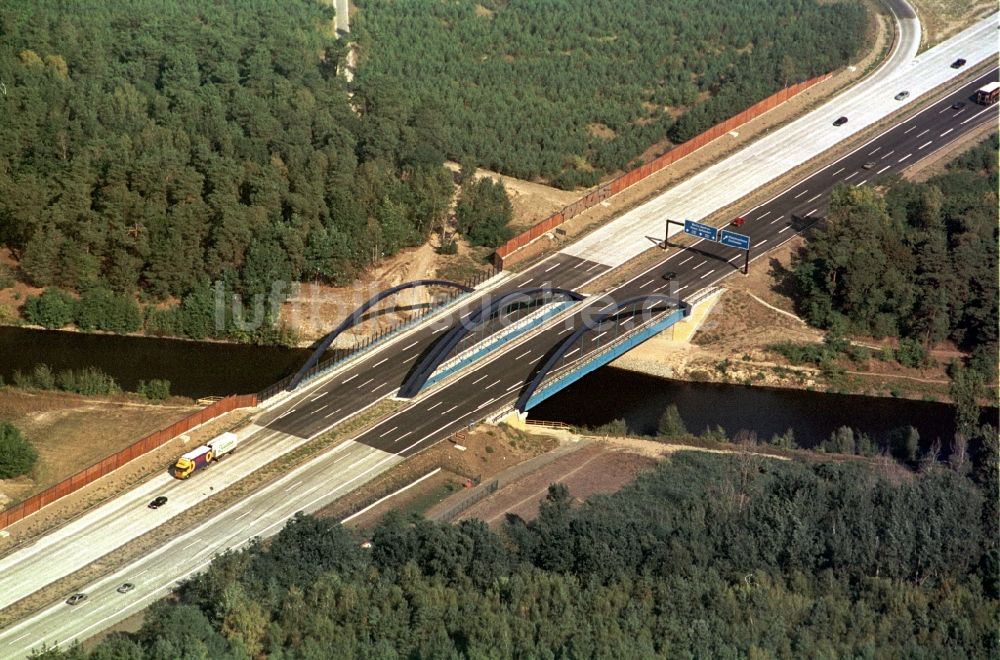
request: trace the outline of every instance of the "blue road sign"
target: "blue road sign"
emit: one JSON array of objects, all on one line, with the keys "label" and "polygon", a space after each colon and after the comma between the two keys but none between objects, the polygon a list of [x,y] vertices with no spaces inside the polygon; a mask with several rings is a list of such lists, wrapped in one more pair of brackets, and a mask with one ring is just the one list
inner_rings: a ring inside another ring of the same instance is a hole
[{"label": "blue road sign", "polygon": [[689,220],[685,220],[684,225],[684,232],[697,237],[707,239],[712,241],[716,241],[718,237],[718,229],[710,226]]},{"label": "blue road sign", "polygon": [[750,240],[749,236],[726,230],[722,230],[721,233],[720,243],[727,246],[739,249],[746,250],[750,250]]}]

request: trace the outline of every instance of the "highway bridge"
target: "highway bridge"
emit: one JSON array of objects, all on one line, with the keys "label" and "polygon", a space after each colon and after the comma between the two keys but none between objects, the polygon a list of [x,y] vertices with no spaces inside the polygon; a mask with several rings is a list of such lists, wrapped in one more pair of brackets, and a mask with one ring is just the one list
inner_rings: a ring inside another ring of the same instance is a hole
[{"label": "highway bridge", "polygon": [[[22,657],[39,644],[82,639],[143,608],[172,589],[177,581],[203,568],[217,552],[239,547],[253,537],[274,534],[295,511],[314,511],[413,454],[491,414],[512,407],[557,344],[615,302],[648,296],[689,297],[738,271],[744,254],[709,241],[664,250],[654,265],[572,308],[572,314],[554,317],[474,362],[470,367],[423,391],[409,404],[333,450],[311,460],[205,522],[179,527],[174,538],[153,552],[81,588],[90,598],[74,608],[59,601],[0,632],[0,658]],[[0,559],[0,608],[5,608],[168,521],[282,453],[288,452],[395,392],[417,362],[451,326],[479,310],[482,300],[470,295],[459,310],[450,310],[372,350],[359,359],[282,397],[244,433],[244,446],[221,466],[187,482],[160,476]],[[976,87],[998,78],[995,66],[906,117],[836,161],[819,167],[762,205],[737,212],[748,220],[740,231],[750,236],[756,259],[823,218],[830,190],[836,185],[867,185],[897,173],[984,124],[997,124],[997,106],[983,107],[967,101]],[[664,237],[663,221],[679,186],[603,228],[580,243],[523,271],[488,284],[493,299],[515,290],[554,286],[578,292],[642,248],[642,252]],[[880,72],[878,95],[890,100],[902,88],[917,90],[941,76],[957,75],[947,64],[959,56],[973,65],[996,56],[996,15],[914,59],[893,59],[891,75]],[[849,135],[830,123],[839,114],[856,117],[851,109],[831,113],[823,108],[811,113],[816,155]],[[586,364],[591,353],[607,348],[606,327],[581,334],[573,352],[562,356],[563,370]],[[735,184],[725,176],[703,183],[692,209],[714,190],[721,208]],[[742,151],[713,167],[751,171],[764,165]],[[169,494],[170,506],[152,513],[144,506],[155,494]],[[124,580],[137,584],[132,594],[118,595],[114,588]],[[635,323],[628,314],[610,321],[614,326]],[[792,158],[784,169],[767,172],[769,181],[795,165]],[[876,92],[862,85],[856,93],[863,99]],[[795,123],[770,135],[779,137],[785,129],[801,130]],[[900,106],[880,101],[879,106],[898,110]],[[672,218],[684,219],[684,208]]]}]

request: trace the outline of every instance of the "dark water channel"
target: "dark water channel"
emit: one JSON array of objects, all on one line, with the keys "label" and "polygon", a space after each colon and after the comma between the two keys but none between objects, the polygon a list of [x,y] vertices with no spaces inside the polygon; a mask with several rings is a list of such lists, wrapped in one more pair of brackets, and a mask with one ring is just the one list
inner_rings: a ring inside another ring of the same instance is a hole
[{"label": "dark water channel", "polygon": [[[953,408],[947,404],[909,400],[833,394],[784,389],[673,381],[606,367],[587,376],[530,411],[531,418],[595,427],[623,417],[633,433],[655,434],[659,418],[669,403],[675,404],[688,430],[697,434],[709,427],[722,426],[730,437],[742,429],[755,431],[760,440],[765,441],[792,428],[799,446],[810,447],[826,439],[840,426],[849,426],[879,440],[895,428],[911,425],[919,431],[922,445],[928,445],[937,437],[946,448],[956,429]],[[984,410],[984,420],[997,425],[997,408]]]},{"label": "dark water channel", "polygon": [[[730,436],[742,429],[753,430],[762,441],[793,428],[798,445],[811,446],[825,439],[840,426],[849,426],[878,439],[896,427],[911,425],[918,429],[923,444],[940,437],[944,445],[954,434],[954,415],[951,406],[939,403],[740,386],[672,381],[607,367],[593,373],[530,411],[533,418],[594,427],[623,417],[633,433],[654,434],[660,415],[669,403],[676,404],[688,430],[698,433],[708,427],[722,426]],[[30,372],[38,363],[46,363],[55,371],[93,366],[114,377],[125,390],[135,390],[140,380],[168,379],[174,394],[195,397],[257,392],[296,370],[308,357],[310,350],[53,331],[0,327],[0,376],[10,384],[15,371]],[[997,425],[997,409],[986,412],[984,420]]]},{"label": "dark water channel", "polygon": [[112,376],[124,390],[134,391],[140,380],[165,379],[170,381],[172,394],[194,397],[257,392],[294,371],[305,362],[311,352],[307,349],[295,349],[187,341],[157,338],[131,337],[0,327],[0,374],[6,383],[12,383],[14,371],[31,372],[38,363],[48,364],[54,371],[95,367]]}]

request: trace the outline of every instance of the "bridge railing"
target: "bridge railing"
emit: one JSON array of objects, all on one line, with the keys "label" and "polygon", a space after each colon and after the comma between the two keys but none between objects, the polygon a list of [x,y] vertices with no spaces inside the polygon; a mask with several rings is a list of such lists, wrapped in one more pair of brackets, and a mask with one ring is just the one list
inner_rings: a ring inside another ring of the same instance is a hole
[{"label": "bridge railing", "polygon": [[[429,316],[437,313],[447,306],[471,294],[467,292],[450,291],[437,305],[430,307],[407,319],[359,340],[350,348],[342,348],[332,349],[333,356],[319,363],[307,371],[301,379],[301,383],[305,383],[367,352],[376,346],[419,323]],[[295,377],[293,373],[257,393],[258,401],[261,403],[283,392]],[[487,270],[476,274],[464,283],[472,289],[500,274],[501,268],[491,267]]]}]

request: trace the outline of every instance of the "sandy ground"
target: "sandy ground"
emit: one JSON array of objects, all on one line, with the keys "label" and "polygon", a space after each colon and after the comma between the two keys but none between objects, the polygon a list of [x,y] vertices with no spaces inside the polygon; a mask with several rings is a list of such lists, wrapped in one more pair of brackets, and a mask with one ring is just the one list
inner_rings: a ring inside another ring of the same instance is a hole
[{"label": "sandy ground", "polygon": [[0,501],[18,502],[47,488],[114,453],[150,433],[167,426],[197,410],[198,406],[190,402],[169,403],[157,405],[127,400],[123,397],[93,398],[59,392],[23,391],[7,388],[0,390],[0,420],[11,422],[20,429],[39,454],[39,460],[30,474],[22,477],[0,481]]},{"label": "sandy ground", "polygon": [[921,52],[949,38],[988,14],[997,11],[997,3],[993,0],[907,0],[916,9],[923,31],[921,43]]},{"label": "sandy ground", "polygon": [[[481,424],[470,432],[453,435],[448,441],[438,443],[413,457],[319,511],[315,515],[343,519],[383,497],[409,484],[439,467],[463,487],[469,482],[476,484],[512,466],[548,451],[558,445],[558,440],[546,435],[524,433]],[[430,491],[440,490],[444,481],[429,479],[396,498],[392,498],[358,519],[357,526],[365,527],[375,523],[388,510],[407,505]],[[441,492],[439,498],[424,501],[412,510],[421,513],[449,493]]]},{"label": "sandy ground", "polygon": [[633,480],[639,473],[652,467],[657,462],[653,458],[622,450],[607,444],[595,443],[559,458],[551,463],[503,488],[485,499],[471,506],[460,515],[458,519],[479,518],[494,528],[501,525],[510,513],[527,520],[537,517],[540,501],[546,496],[549,484],[560,483],[565,484],[576,501],[582,501],[596,494],[612,493]]}]

